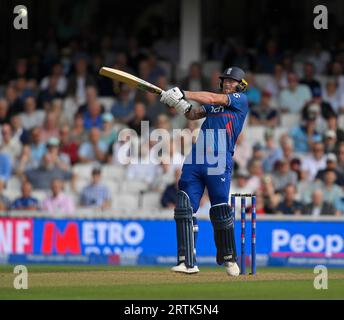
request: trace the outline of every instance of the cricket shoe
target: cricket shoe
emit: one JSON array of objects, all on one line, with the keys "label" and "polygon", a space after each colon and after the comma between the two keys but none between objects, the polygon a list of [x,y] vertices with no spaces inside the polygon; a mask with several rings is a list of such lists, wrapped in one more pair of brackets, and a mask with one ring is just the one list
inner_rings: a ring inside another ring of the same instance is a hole
[{"label": "cricket shoe", "polygon": [[239,276],[240,272],[240,270],[237,264],[238,263],[232,262],[225,262],[225,266],[227,274],[230,276]]},{"label": "cricket shoe", "polygon": [[178,265],[171,268],[171,271],[174,272],[190,274],[198,273],[199,272],[199,268],[196,266],[195,266],[192,268],[187,268],[184,262],[183,262]]}]

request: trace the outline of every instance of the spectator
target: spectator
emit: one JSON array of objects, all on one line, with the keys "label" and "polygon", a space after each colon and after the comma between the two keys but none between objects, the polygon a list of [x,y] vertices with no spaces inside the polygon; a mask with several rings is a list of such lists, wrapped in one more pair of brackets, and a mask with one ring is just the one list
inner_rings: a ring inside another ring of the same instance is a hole
[{"label": "spectator", "polygon": [[262,166],[262,161],[258,160],[254,160],[249,163],[248,168],[250,178],[249,178],[247,186],[252,189],[256,191],[256,190],[260,189],[261,185],[261,180],[264,174]]},{"label": "spectator", "polygon": [[11,157],[6,153],[2,153],[4,152],[0,151],[0,179],[5,182],[10,178],[12,171],[12,166]]},{"label": "spectator", "polygon": [[334,113],[327,118],[327,124],[328,130],[331,130],[335,132],[336,134],[336,147],[338,148],[340,143],[344,142],[344,131],[340,128],[338,126],[338,119],[336,115]]},{"label": "spectator", "polygon": [[101,184],[101,170],[98,168],[94,168],[92,171],[92,179],[91,184],[87,186],[82,190],[81,195],[80,202],[81,206],[86,207],[93,207],[99,208],[103,210],[109,209],[111,205],[111,198],[109,190],[106,185]]},{"label": "spectator", "polygon": [[315,74],[320,75],[324,73],[327,67],[327,66],[331,59],[330,53],[327,51],[322,49],[321,43],[319,42],[315,42],[312,47],[310,55],[307,57],[307,61],[311,62],[315,68]]},{"label": "spectator", "polygon": [[2,125],[6,123],[8,124],[10,121],[10,112],[7,100],[0,98],[0,125]]},{"label": "spectator", "polygon": [[282,90],[287,88],[288,86],[287,76],[285,71],[284,71],[283,67],[280,63],[276,63],[274,67],[274,72],[273,77],[269,80],[268,80],[266,85],[264,89],[271,94],[273,98],[277,99],[279,97],[280,93]]},{"label": "spectator", "polygon": [[290,162],[290,167],[291,171],[295,172],[297,178],[298,183],[301,179],[302,175],[301,164],[301,160],[298,158],[293,158]]},{"label": "spectator", "polygon": [[25,181],[22,184],[21,189],[22,195],[13,202],[11,206],[12,210],[19,210],[24,211],[39,210],[39,203],[37,199],[31,196],[32,192],[32,186],[29,182]]},{"label": "spectator", "polygon": [[12,85],[8,85],[5,92],[5,98],[8,103],[8,109],[11,114],[11,115],[18,114],[24,111],[24,105],[23,101],[19,96],[14,86]]},{"label": "spectator", "polygon": [[30,134],[28,130],[24,129],[23,125],[22,124],[20,116],[17,114],[11,117],[10,123],[12,128],[12,132],[13,138],[14,139],[18,141],[22,144],[24,145],[29,144],[30,136]]},{"label": "spectator", "polygon": [[261,98],[262,96],[261,91],[256,85],[254,76],[251,72],[247,72],[246,75],[246,81],[249,83],[247,91],[245,93],[248,99],[249,104],[250,108],[251,108],[260,104],[261,102]]},{"label": "spectator", "polygon": [[138,72],[139,78],[140,78],[146,81],[151,82],[150,80],[151,70],[152,72],[151,67],[149,62],[148,59],[144,58],[143,60],[142,58],[138,65]]},{"label": "spectator", "polygon": [[325,202],[332,203],[330,204],[335,204],[340,198],[344,197],[344,192],[340,186],[336,184],[337,176],[335,170],[330,169],[326,169],[324,172],[323,177],[323,181],[321,181],[315,184],[315,187],[317,187],[322,190],[323,190],[324,194],[323,197]]},{"label": "spectator", "polygon": [[20,114],[22,124],[23,124],[24,129],[30,130],[35,127],[41,127],[44,121],[45,116],[44,112],[40,110],[36,110],[37,103],[35,98],[31,96],[30,96],[25,99],[24,106],[24,112]]},{"label": "spectator", "polygon": [[327,119],[331,116],[336,115],[335,111],[329,103],[324,101],[322,97],[321,89],[317,88],[315,88],[313,92],[313,96],[311,100],[307,103],[305,105],[302,110],[302,114],[303,118],[305,117],[308,112],[312,110],[316,112],[319,119]]},{"label": "spectator", "polygon": [[62,126],[65,124],[70,124],[70,120],[68,116],[67,116],[63,106],[64,101],[61,99],[53,99],[48,105],[47,103],[47,108],[46,112],[51,112],[55,113],[57,120],[58,127]]},{"label": "spectator", "polygon": [[271,102],[271,94],[267,91],[263,91],[261,99],[261,103],[251,108],[250,116],[249,120],[251,125],[259,125],[269,127],[276,127],[278,123],[278,115],[277,110],[273,105]]},{"label": "spectator", "polygon": [[167,110],[167,113],[170,118],[171,126],[172,129],[181,129],[186,127],[187,123],[187,119],[184,115],[180,113],[174,108],[169,108],[165,110]]},{"label": "spectator", "polygon": [[323,196],[323,191],[320,189],[315,189],[312,194],[312,199],[310,203],[303,206],[302,209],[302,214],[307,215],[311,215],[316,217],[322,215],[336,215],[336,211],[334,206],[331,204],[324,201]]},{"label": "spectator", "polygon": [[43,91],[48,89],[50,84],[51,79],[55,79],[56,83],[56,91],[59,95],[63,96],[65,93],[67,88],[68,82],[67,78],[63,75],[63,69],[61,63],[56,63],[52,66],[51,70],[51,74],[50,75],[43,78],[40,84],[40,89]]},{"label": "spectator", "polygon": [[145,181],[150,187],[154,182],[158,173],[158,169],[157,165],[152,162],[150,158],[150,150],[147,150],[149,147],[141,146],[137,164],[134,161],[128,165],[127,172],[127,179],[132,180]]},{"label": "spectator", "polygon": [[47,190],[51,187],[51,182],[55,179],[62,180],[66,181],[72,179],[72,175],[71,173],[61,169],[56,166],[53,155],[47,152],[42,159],[42,163],[38,168],[32,169],[25,171],[24,176],[25,180],[29,181],[32,185],[34,189]]},{"label": "spectator", "polygon": [[58,125],[58,121],[57,114],[51,111],[47,113],[46,114],[41,134],[42,140],[45,144],[50,138],[58,138],[59,132]]},{"label": "spectator", "polygon": [[252,155],[252,149],[248,143],[245,139],[244,133],[242,132],[238,137],[236,145],[236,149],[233,157],[234,163],[235,164],[241,169],[245,170],[247,167],[248,162]]},{"label": "spectator", "polygon": [[204,91],[209,90],[210,86],[210,82],[209,81],[202,73],[202,66],[199,62],[194,62],[190,64],[188,76],[181,81],[180,86],[182,88],[186,90],[195,91]]},{"label": "spectator", "polygon": [[175,180],[173,184],[167,186],[165,190],[162,195],[161,202],[162,207],[171,209],[175,208],[177,198],[178,184],[181,174],[181,169],[179,168],[175,170]]},{"label": "spectator", "polygon": [[288,160],[286,159],[280,159],[275,163],[276,170],[272,176],[273,184],[275,188],[275,192],[282,193],[286,186],[290,184],[295,185],[297,182],[297,177],[296,173],[290,170],[290,165]]},{"label": "spectator", "polygon": [[104,162],[106,157],[106,153],[108,148],[106,143],[99,138],[101,138],[101,134],[98,128],[95,127],[90,130],[89,135],[89,141],[82,143],[79,149],[78,155],[79,157],[79,161],[83,163],[98,162]]},{"label": "spectator", "polygon": [[38,167],[40,163],[42,158],[46,151],[46,146],[42,139],[42,132],[40,127],[34,127],[31,131],[31,142],[30,146],[31,152],[31,157],[35,167]]},{"label": "spectator", "polygon": [[337,151],[338,159],[338,170],[342,173],[344,173],[344,142],[341,142],[338,147],[338,153]]},{"label": "spectator", "polygon": [[255,192],[255,190],[251,187],[248,184],[249,174],[247,170],[239,169],[236,174],[236,179],[234,180],[232,185],[230,191],[231,194],[236,193],[240,193],[244,194],[251,193],[251,194]]},{"label": "spectator", "polygon": [[47,89],[40,91],[38,98],[38,103],[40,107],[41,108],[46,109],[50,102],[51,103],[54,99],[58,99],[62,98],[62,94],[58,92],[58,79],[52,76],[49,80],[48,87]]},{"label": "spectator", "polygon": [[154,52],[151,52],[148,54],[147,61],[150,67],[150,73],[148,78],[149,82],[154,83],[156,83],[159,77],[164,76],[165,76],[166,73],[164,69],[158,65],[157,56]]},{"label": "spectator", "polygon": [[89,131],[91,128],[95,127],[99,129],[101,129],[102,125],[102,109],[101,105],[98,100],[95,100],[88,105],[88,107],[87,111],[83,113],[84,126],[85,130]]},{"label": "spectator", "polygon": [[75,212],[75,205],[72,198],[67,195],[63,192],[64,185],[62,180],[57,178],[53,178],[51,182],[51,195],[44,199],[42,205],[42,210],[43,210],[51,214],[55,213],[60,214],[71,214]]},{"label": "spectator", "polygon": [[310,111],[303,120],[302,124],[291,129],[290,134],[293,140],[294,144],[295,152],[304,153],[309,152],[312,148],[315,143],[321,141],[321,137],[320,133],[316,129],[316,115]]},{"label": "spectator", "polygon": [[297,201],[296,198],[296,190],[295,185],[291,184],[289,184],[285,186],[284,191],[284,197],[283,201],[280,202],[276,208],[276,213],[278,214],[297,215],[301,214],[302,205],[301,202]]},{"label": "spectator", "polygon": [[49,152],[53,158],[53,161],[56,166],[60,169],[66,171],[70,170],[70,166],[71,162],[69,157],[68,154],[66,154],[60,151],[60,140],[57,138],[52,138],[48,139],[47,146],[47,152]]},{"label": "spectator", "polygon": [[344,84],[343,67],[342,62],[337,61],[333,61],[335,62],[331,63],[329,75],[330,73],[331,77],[333,77],[338,84],[338,90],[339,92],[343,92],[344,88]]},{"label": "spectator", "polygon": [[339,114],[340,111],[344,106],[340,105],[342,104],[340,92],[338,90],[338,84],[335,79],[329,79],[326,84],[326,86],[324,90],[323,91],[322,98],[323,96],[323,101],[329,103],[333,109],[336,114]]},{"label": "spectator", "polygon": [[248,165],[249,167],[251,163],[251,162],[256,161],[261,161],[263,160],[265,155],[264,151],[264,147],[263,146],[260,142],[257,142],[253,145],[252,150],[252,158],[249,160]]},{"label": "spectator", "polygon": [[101,141],[105,142],[106,143],[108,148],[118,139],[118,134],[113,125],[113,123],[114,119],[112,114],[110,113],[106,113],[102,115],[102,120],[103,122],[101,134]]},{"label": "spectator", "polygon": [[314,74],[315,70],[314,71],[314,66],[311,62],[307,62],[305,63],[304,64],[304,72],[303,76],[305,76],[300,80],[300,84],[303,84],[308,86],[312,93],[313,97],[321,90],[321,85],[319,81],[318,81],[314,78]]},{"label": "spectator", "polygon": [[259,188],[256,193],[261,193],[263,198],[264,204],[265,213],[270,214],[274,214],[277,206],[280,201],[281,196],[277,193],[275,191],[272,178],[270,175],[263,175],[265,176],[261,176],[261,179]]},{"label": "spectator", "polygon": [[[168,161],[164,161],[164,159],[163,159],[158,167],[156,179],[154,179],[152,186],[152,190],[156,191],[157,192],[162,193],[168,185],[172,184],[174,180],[174,173],[172,164]],[[168,160],[170,159],[165,159]]]},{"label": "spectator", "polygon": [[305,157],[302,161],[302,170],[307,172],[308,179],[309,181],[313,181],[318,171],[325,168],[326,166],[326,156],[324,153],[324,144],[321,142],[317,142],[313,144],[312,150],[312,154],[308,156]]},{"label": "spectator", "polygon": [[9,198],[6,197],[3,193],[5,185],[5,181],[0,177],[0,212],[3,211],[9,210],[11,206],[11,202]]},{"label": "spectator", "polygon": [[86,141],[88,138],[88,134],[84,127],[84,118],[82,114],[78,113],[76,113],[74,117],[74,120],[70,135],[71,141],[73,141],[77,143],[79,145]]},{"label": "spectator", "polygon": [[22,149],[22,151],[16,163],[15,162],[14,170],[15,174],[20,178],[23,179],[25,171],[36,168],[39,166],[39,162],[36,162],[32,157],[32,152],[29,145],[24,145]]},{"label": "spectator", "polygon": [[327,130],[325,133],[324,138],[324,142],[325,152],[326,154],[330,153],[334,153],[336,152],[337,140],[336,132],[332,130]]},{"label": "spectator", "polygon": [[85,57],[79,57],[75,63],[75,74],[70,77],[68,86],[67,91],[67,95],[75,98],[78,105],[83,105],[86,101],[86,87],[91,85],[95,85],[95,81],[91,75],[87,72],[88,65],[87,61]]},{"label": "spectator", "polygon": [[68,155],[69,158],[72,165],[74,165],[78,160],[78,145],[71,137],[70,129],[68,125],[63,125],[60,129],[59,133],[60,141],[60,152],[64,154]]},{"label": "spectator", "polygon": [[258,56],[258,71],[262,73],[267,73],[271,74],[274,72],[274,68],[275,64],[279,64],[282,58],[282,57],[278,50],[277,42],[274,40],[270,39],[266,44],[265,51],[262,55]]},{"label": "spectator", "polygon": [[141,135],[141,122],[144,121],[149,121],[149,120],[146,116],[146,109],[145,105],[141,102],[136,102],[134,106],[134,116],[132,120],[128,123],[129,128],[133,129],[140,137]]},{"label": "spectator", "polygon": [[171,123],[169,117],[165,114],[159,114],[155,123],[154,124],[155,129],[162,129],[167,131],[171,133]]},{"label": "spectator", "polygon": [[[303,115],[311,115],[311,117],[315,116],[315,125],[318,133],[323,134],[327,130],[325,118],[323,118],[321,111],[321,107],[318,103],[314,103],[312,104],[306,104],[301,113]],[[307,113],[303,113],[303,110],[305,110],[305,108]],[[334,111],[328,111],[332,113]]]},{"label": "spectator", "polygon": [[[159,96],[153,93],[147,91],[146,93],[145,91],[145,102],[147,113],[147,118],[154,124],[160,114],[166,114],[168,113],[168,109],[165,105],[160,102],[160,100]],[[176,108],[172,108],[170,109],[174,109]]]},{"label": "spectator", "polygon": [[[92,104],[98,102],[98,92],[97,87],[93,86],[88,86],[86,89],[86,103],[81,105],[78,109],[77,113],[83,113],[87,112]],[[104,109],[102,105],[101,107],[101,111],[104,112]]]},{"label": "spectator", "polygon": [[283,158],[289,161],[289,162],[293,160],[296,156],[294,150],[294,143],[292,139],[286,134],[287,135],[281,135],[280,140],[280,148],[278,151],[278,159],[282,159]]},{"label": "spectator", "polygon": [[263,214],[264,214],[268,211],[265,209],[264,198],[261,192],[258,192],[256,195],[256,213],[260,215]]},{"label": "spectator", "polygon": [[298,83],[298,76],[294,73],[288,73],[288,88],[282,90],[280,94],[280,104],[282,112],[293,113],[299,113],[304,105],[309,101],[310,101],[312,97],[310,89],[305,85]]},{"label": "spectator", "polygon": [[264,135],[265,143],[264,152],[264,156],[262,164],[264,172],[267,173],[271,173],[273,170],[275,162],[281,157],[280,150],[275,144],[274,134],[272,130],[267,130]]},{"label": "spectator", "polygon": [[21,144],[18,140],[13,138],[11,125],[7,124],[4,124],[1,128],[1,132],[2,140],[0,146],[1,153],[2,152],[6,153],[10,156],[12,164],[13,163],[15,163],[21,152],[22,145]]},{"label": "spectator", "polygon": [[128,123],[133,117],[134,111],[134,93],[132,89],[123,83],[120,87],[120,91],[118,99],[114,104],[112,107],[111,112],[117,121],[124,124]]}]

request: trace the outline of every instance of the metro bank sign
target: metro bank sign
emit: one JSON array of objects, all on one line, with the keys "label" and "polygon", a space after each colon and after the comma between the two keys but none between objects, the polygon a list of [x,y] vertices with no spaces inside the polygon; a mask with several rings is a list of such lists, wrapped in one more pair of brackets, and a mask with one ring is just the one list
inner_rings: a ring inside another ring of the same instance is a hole
[{"label": "metro bank sign", "polygon": [[120,254],[127,250],[140,249],[139,252],[143,251],[138,246],[143,242],[145,233],[142,226],[136,222],[130,222],[126,223],[110,221],[68,220],[25,219],[16,219],[0,218],[0,254],[41,254],[48,255],[57,254],[70,255],[91,254],[101,254],[105,255]]}]

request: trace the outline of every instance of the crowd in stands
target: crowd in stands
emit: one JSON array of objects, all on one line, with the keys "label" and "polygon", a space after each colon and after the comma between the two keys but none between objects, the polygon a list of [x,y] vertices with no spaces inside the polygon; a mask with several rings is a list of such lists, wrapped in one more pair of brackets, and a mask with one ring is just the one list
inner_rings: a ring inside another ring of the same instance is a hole
[{"label": "crowd in stands", "polygon": [[[120,152],[124,144],[118,138],[124,128],[133,129],[139,137],[143,135],[141,121],[149,121],[150,129],[160,128],[172,133],[173,129],[189,128],[193,133],[203,121],[189,121],[173,109],[161,104],[158,95],[137,90],[98,75],[99,68],[104,65],[130,72],[164,89],[177,85],[186,90],[218,90],[218,76],[222,70],[222,60],[207,75],[203,71],[204,63],[193,62],[185,76],[179,78],[173,73],[178,67],[171,61],[163,60],[158,51],[138,48],[131,40],[126,50],[115,49],[106,41],[98,54],[88,54],[77,47],[58,48],[48,45],[40,54],[40,59],[19,58],[5,82],[0,84],[0,210],[44,210],[48,212],[70,213],[81,207],[109,210],[129,203],[128,193],[137,195],[137,207],[142,206],[143,193],[148,193],[156,200],[150,203],[158,208],[173,208],[181,167],[186,151],[176,147],[173,134],[169,145],[172,162],[148,163],[143,162],[123,164]],[[329,51],[316,44],[296,62],[297,54],[279,52],[274,41],[268,41],[265,52],[256,55],[235,48],[225,56],[227,65],[236,65],[246,68],[249,85],[247,93],[250,109],[249,117],[236,146],[231,192],[257,193],[257,214],[344,215],[344,130],[342,121],[344,113],[344,56],[340,50]],[[251,128],[261,128],[264,138],[253,143],[248,133]],[[155,144],[149,141],[148,146],[139,150],[141,161],[148,157]],[[208,210],[209,200],[205,193],[200,210]],[[91,168],[87,173],[82,167]],[[281,128],[285,130],[277,136]]]}]

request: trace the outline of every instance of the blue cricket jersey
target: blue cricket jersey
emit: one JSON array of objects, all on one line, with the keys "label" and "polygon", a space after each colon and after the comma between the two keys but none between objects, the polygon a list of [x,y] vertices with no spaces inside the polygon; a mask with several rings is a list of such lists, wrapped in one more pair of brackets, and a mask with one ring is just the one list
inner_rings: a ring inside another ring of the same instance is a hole
[{"label": "blue cricket jersey", "polygon": [[195,156],[199,157],[201,153],[207,157],[212,155],[216,157],[226,157],[226,162],[231,161],[237,139],[242,130],[243,125],[249,109],[246,95],[242,93],[233,93],[228,95],[228,105],[224,106],[214,105],[203,105],[203,107],[206,112],[206,118],[200,129],[200,134],[197,139],[196,143],[192,147],[193,163],[195,163]]}]

